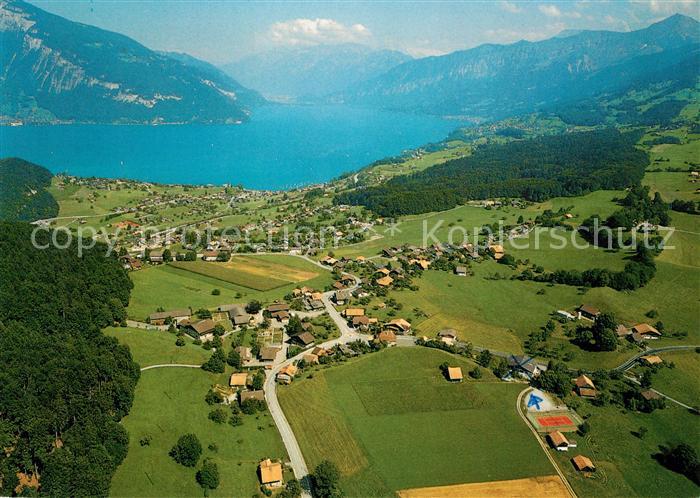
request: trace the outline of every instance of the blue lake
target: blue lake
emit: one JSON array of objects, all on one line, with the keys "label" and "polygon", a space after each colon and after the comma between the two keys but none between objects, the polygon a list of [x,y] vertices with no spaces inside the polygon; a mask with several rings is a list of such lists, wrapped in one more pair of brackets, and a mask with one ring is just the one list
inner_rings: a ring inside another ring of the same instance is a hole
[{"label": "blue lake", "polygon": [[260,189],[281,189],[329,180],[343,173],[358,169],[374,161],[427,143],[441,140],[461,123],[428,116],[334,106],[266,106],[255,111],[250,122],[236,126],[214,125],[147,126],[83,125],[0,127],[0,157],[17,156],[47,167],[54,173],[63,172],[79,176],[126,178],[165,183],[215,184],[232,183]]}]

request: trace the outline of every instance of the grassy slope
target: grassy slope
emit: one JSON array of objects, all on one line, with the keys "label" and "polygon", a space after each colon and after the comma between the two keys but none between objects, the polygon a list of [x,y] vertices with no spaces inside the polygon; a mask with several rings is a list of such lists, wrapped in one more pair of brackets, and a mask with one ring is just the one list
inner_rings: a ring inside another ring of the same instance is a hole
[{"label": "grassy slope", "polygon": [[118,327],[110,327],[104,330],[105,334],[115,337],[123,344],[128,345],[135,360],[142,367],[151,365],[171,363],[188,364],[203,364],[212,354],[198,346],[193,345],[190,340],[186,340],[185,346],[179,347],[175,345],[176,336],[168,332]]},{"label": "grassy slope", "polygon": [[[204,397],[211,384],[224,381],[225,374],[217,377],[198,369],[164,368],[144,372],[137,387],[134,405],[129,416],[122,421],[130,436],[129,454],[117,471],[112,482],[111,495],[117,497],[166,496],[202,496],[203,492],[195,480],[196,469],[186,468],[175,463],[167,454],[180,435],[195,432],[203,446],[202,458],[210,457],[219,465],[220,487],[209,496],[250,496],[257,492],[259,485],[256,472],[257,463],[264,457],[285,458],[284,447],[270,416],[266,414],[257,421],[254,416],[245,416],[243,425],[235,428],[227,424],[216,424],[206,418],[211,408],[204,402]],[[153,439],[149,446],[140,446],[139,440],[149,434]],[[218,446],[218,452],[206,449],[212,442]]]},{"label": "grassy slope", "polygon": [[660,355],[666,363],[674,362],[676,368],[663,368],[653,375],[653,387],[666,394],[674,398],[691,406],[700,405],[700,355],[694,351],[679,351],[675,352],[664,353]]},{"label": "grassy slope", "polygon": [[[315,265],[291,256],[275,256],[271,261],[282,262],[296,268],[306,268],[319,274],[319,276],[302,283],[291,283],[266,292],[261,292],[216,279],[181,270],[165,265],[147,268],[130,274],[135,285],[132,291],[130,304],[128,310],[130,318],[143,319],[160,307],[167,309],[190,306],[195,309],[202,307],[208,308],[232,302],[249,301],[255,299],[266,302],[283,297],[299,284],[321,289],[332,282],[331,273],[322,271]],[[211,294],[213,289],[220,289],[221,294],[217,296]]]},{"label": "grassy slope", "polygon": [[279,390],[280,401],[300,443],[308,464],[312,467],[327,458],[335,461],[343,471],[342,486],[348,496],[389,496],[396,490],[414,487],[505,479],[551,474],[553,470],[515,410],[515,398],[523,386],[498,382],[486,371],[483,382],[466,381],[461,384],[448,384],[441,375],[437,366],[444,361],[461,366],[465,372],[474,367],[472,362],[439,351],[420,348],[396,348],[355,360],[345,365],[315,372],[312,379],[305,379]]}]

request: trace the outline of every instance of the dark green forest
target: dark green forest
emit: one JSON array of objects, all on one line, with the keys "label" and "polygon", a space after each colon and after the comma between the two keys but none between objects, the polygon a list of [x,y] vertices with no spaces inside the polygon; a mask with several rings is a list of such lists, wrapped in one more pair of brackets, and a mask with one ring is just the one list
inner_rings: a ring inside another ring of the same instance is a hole
[{"label": "dark green forest", "polygon": [[[130,410],[140,370],[127,347],[119,345],[117,340],[103,335],[99,328],[123,320],[132,284],[116,257],[106,257],[106,247],[101,244],[79,256],[75,242],[66,249],[35,249],[31,242],[32,226],[24,224],[0,222],[0,371],[0,448],[0,495],[13,495],[18,482],[18,473],[39,478],[39,494],[54,496],[107,496],[113,472],[127,454],[128,434],[119,422]],[[46,231],[39,231],[36,238],[39,244],[48,244],[52,235]],[[65,242],[66,233],[56,236],[59,243]]]},{"label": "dark green forest", "polygon": [[59,209],[58,204],[51,194],[46,190],[50,185],[53,175],[45,168],[18,158],[5,158],[0,160],[0,220],[11,220],[32,221],[37,219],[53,217],[57,216]]},{"label": "dark green forest", "polygon": [[560,196],[577,196],[601,189],[621,189],[639,183],[649,162],[647,154],[634,146],[641,137],[641,132],[622,133],[614,128],[594,131],[542,137],[503,144],[489,144],[477,148],[471,156],[449,161],[412,175],[397,177],[380,186],[358,189],[340,194],[335,199],[335,203],[362,205],[383,216],[395,216],[445,210],[469,200],[499,197],[521,197],[534,202]]}]

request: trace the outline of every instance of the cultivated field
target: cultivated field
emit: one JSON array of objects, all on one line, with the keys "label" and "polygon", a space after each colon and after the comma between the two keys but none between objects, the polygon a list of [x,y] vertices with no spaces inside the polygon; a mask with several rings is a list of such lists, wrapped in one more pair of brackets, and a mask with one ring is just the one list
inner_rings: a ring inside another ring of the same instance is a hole
[{"label": "cultivated field", "polygon": [[494,498],[530,497],[569,498],[570,496],[560,477],[556,476],[546,476],[521,479],[499,481],[493,482],[474,483],[435,487],[418,488],[398,491],[399,498],[469,498],[473,497]]},{"label": "cultivated field", "polygon": [[[271,417],[266,413],[258,419],[253,416],[244,416],[244,425],[237,427],[212,422],[207,418],[211,408],[203,399],[211,383],[224,383],[227,375],[215,376],[198,369],[178,368],[164,368],[143,372],[136,389],[134,405],[130,413],[122,422],[130,435],[129,451],[125,460],[119,467],[112,481],[111,497],[182,497],[203,496],[203,491],[195,481],[196,468],[186,468],[174,462],[167,454],[181,434],[196,433],[203,447],[202,458],[212,458],[219,466],[220,486],[212,492],[208,496],[252,496],[258,491],[257,464],[264,457],[285,458],[285,450]],[[139,441],[149,434],[152,438],[150,445],[140,446]],[[212,442],[217,446],[215,450],[207,449]]]},{"label": "cultivated field", "polygon": [[285,256],[268,258],[263,256],[234,256],[229,262],[206,262],[202,261],[182,262],[172,262],[171,266],[183,270],[199,274],[258,291],[268,291],[292,283],[303,282],[316,278],[322,270],[302,260],[302,264],[292,265],[294,257]]},{"label": "cultivated field", "polygon": [[[186,307],[199,308],[210,308],[233,302],[246,302],[256,299],[262,302],[269,302],[281,298],[298,285],[304,285],[322,290],[332,282],[331,274],[304,260],[290,256],[255,256],[250,259],[255,262],[281,264],[288,267],[288,272],[295,271],[313,273],[318,276],[303,282],[290,282],[270,290],[260,291],[215,278],[189,271],[176,268],[170,264],[151,267],[129,274],[134,284],[128,310],[129,316],[136,319],[144,319],[159,308],[170,309]],[[220,295],[212,295],[213,289],[219,289]],[[202,263],[210,266],[216,263]]]},{"label": "cultivated field", "polygon": [[552,468],[532,434],[516,413],[515,401],[522,385],[501,383],[485,370],[482,381],[465,380],[462,384],[451,384],[444,380],[438,367],[443,362],[461,366],[465,374],[475,366],[472,362],[440,351],[417,347],[413,348],[395,348],[360,358],[343,365],[317,371],[313,376],[279,389],[280,401],[299,441],[308,465],[312,468],[324,459],[331,459],[342,471],[341,487],[348,496],[390,496],[398,490],[420,487],[491,481],[550,475]]}]

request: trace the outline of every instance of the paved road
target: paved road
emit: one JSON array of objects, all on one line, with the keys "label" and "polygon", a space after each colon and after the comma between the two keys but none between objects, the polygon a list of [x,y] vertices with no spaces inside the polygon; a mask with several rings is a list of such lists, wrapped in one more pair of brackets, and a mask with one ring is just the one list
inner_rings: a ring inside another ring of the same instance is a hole
[{"label": "paved road", "polygon": [[614,369],[622,372],[626,371],[633,367],[638,359],[642,356],[650,355],[655,354],[672,351],[695,349],[700,347],[696,345],[680,345],[676,346],[670,346],[655,348],[648,348],[643,351],[636,354],[632,357],[627,360],[619,366]]},{"label": "paved road", "polygon": [[572,498],[577,498],[576,494],[558,465],[556,461],[551,454],[549,449],[543,440],[522,411],[522,400],[525,395],[533,389],[529,387],[519,393],[516,403],[516,410],[536,439],[559,476],[567,490]]},{"label": "paved road", "polygon": [[[301,359],[306,352],[305,351],[272,367],[267,373],[264,390],[268,408],[281,436],[287,452],[294,475],[301,482],[303,491],[302,498],[311,498],[309,476],[309,470],[294,433],[279,403],[276,391],[277,385],[275,379],[277,374],[283,367]],[[344,344],[358,340],[368,341],[368,336],[357,332],[348,326],[346,321],[335,308],[331,301],[333,290],[323,294],[322,300],[330,317],[334,320],[340,331],[340,337],[318,345],[326,350],[338,344]],[[350,290],[356,289],[360,282],[356,277],[356,283]]]}]

